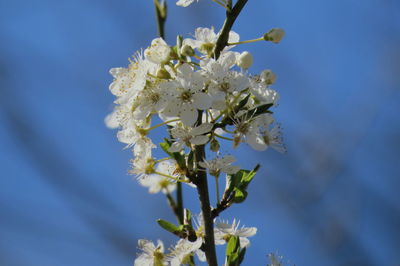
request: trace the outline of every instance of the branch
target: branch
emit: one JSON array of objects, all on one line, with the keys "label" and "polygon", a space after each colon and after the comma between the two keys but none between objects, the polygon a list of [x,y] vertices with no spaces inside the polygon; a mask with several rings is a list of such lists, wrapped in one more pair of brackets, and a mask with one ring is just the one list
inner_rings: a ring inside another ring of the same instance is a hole
[{"label": "branch", "polygon": [[[194,181],[194,182],[197,187],[201,208],[203,215],[205,234],[204,240],[205,242],[203,246],[206,256],[207,262],[209,266],[216,266],[218,265],[215,246],[214,233],[214,225],[213,220],[211,216],[211,208],[208,188],[207,171],[198,164],[205,159],[205,145],[199,145],[194,147],[194,154],[195,170],[194,175],[190,179]],[[202,122],[202,111],[199,111],[197,126],[199,126]]]},{"label": "branch", "polygon": [[238,0],[232,9],[228,9],[226,13],[226,18],[223,26],[219,33],[219,34],[214,51],[214,59],[218,59],[222,50],[227,46],[229,37],[229,34],[234,23],[240,13],[247,2],[249,0]]}]

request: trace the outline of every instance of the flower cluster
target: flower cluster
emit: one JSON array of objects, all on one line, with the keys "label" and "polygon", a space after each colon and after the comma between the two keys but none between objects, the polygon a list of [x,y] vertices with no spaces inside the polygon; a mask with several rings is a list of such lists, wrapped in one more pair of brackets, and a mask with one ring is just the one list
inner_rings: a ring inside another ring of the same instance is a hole
[{"label": "flower cluster", "polygon": [[[234,203],[243,202],[247,195],[247,187],[258,169],[258,165],[253,171],[240,169],[238,165],[232,165],[236,160],[232,155],[220,153],[220,141],[229,141],[234,149],[244,143],[256,150],[263,151],[270,147],[282,152],[286,149],[282,143],[280,127],[275,121],[271,108],[277,105],[279,94],[271,88],[277,77],[272,71],[267,69],[256,75],[248,73],[254,59],[249,51],[237,52],[230,49],[241,43],[239,35],[232,31],[228,34],[227,46],[216,56],[215,52],[219,35],[211,28],[197,28],[193,38],[183,38],[178,36],[176,45],[170,46],[161,38],[154,39],[149,47],[133,56],[127,68],[114,68],[109,71],[114,78],[109,88],[116,97],[114,111],[104,119],[109,128],[118,128],[117,139],[133,150],[134,157],[131,161],[132,168],[129,172],[137,176],[139,183],[149,189],[149,193],[164,193],[178,218],[180,227],[162,221],[165,229],[180,237],[176,245],[166,254],[163,243],[159,240],[156,244],[146,240],[139,240],[139,247],[142,251],[135,261],[135,265],[178,265],[190,263],[195,254],[201,261],[205,261],[204,245],[206,244],[205,227],[202,215],[195,222],[196,228],[193,228],[191,218],[182,218],[183,208],[180,214],[177,206],[171,194],[174,190],[180,191],[181,182],[196,188],[199,183],[199,178],[207,178],[207,173],[216,178],[217,204],[212,215],[208,214],[209,225],[213,226],[213,220],[220,212]],[[256,228],[239,228],[239,223],[234,220],[232,224],[221,221],[208,231],[211,236],[214,228],[214,245],[226,244],[231,245],[231,255],[227,255],[228,260],[239,260],[239,255],[244,256],[245,248],[249,246],[248,238],[256,233]],[[154,143],[148,133],[165,126],[169,136],[161,143]],[[274,28],[260,39],[276,43],[283,37],[283,32]],[[220,201],[218,179],[223,172],[226,176],[226,187]],[[153,151],[159,145],[167,155],[165,158],[154,158]],[[204,153],[207,146],[216,155],[207,161]],[[178,5],[188,6],[195,0],[178,0]]]},{"label": "flower cluster", "polygon": [[[250,75],[247,70],[254,59],[248,51],[242,53],[230,51],[231,45],[223,50],[220,57],[216,60],[211,55],[218,37],[212,28],[198,28],[195,33],[195,39],[188,38],[181,41],[180,45],[171,47],[161,38],[154,39],[149,47],[143,52],[135,54],[127,68],[114,68],[109,71],[114,78],[109,90],[117,97],[115,110],[105,119],[109,127],[120,128],[117,135],[119,141],[132,148],[135,158],[132,163],[133,167],[131,172],[145,178],[154,178],[156,160],[152,158],[152,149],[156,147],[148,136],[150,131],[162,125],[168,125],[171,138],[170,152],[180,152],[198,145],[203,145],[218,139],[231,139],[235,148],[242,143],[246,143],[256,150],[264,150],[271,147],[280,151],[284,150],[281,139],[280,127],[274,123],[274,119],[269,108],[276,105],[279,97],[278,93],[270,87],[276,80],[275,74],[269,70],[264,70],[258,75]],[[238,34],[231,32],[229,42],[236,42],[240,39]],[[163,120],[161,124],[151,126],[152,122],[159,119]]]},{"label": "flower cluster", "polygon": [[[138,245],[141,252],[135,260],[135,266],[154,265],[165,265],[178,266],[184,264],[189,264],[192,256],[196,255],[200,261],[205,262],[206,258],[204,253],[201,249],[202,243],[203,245],[204,231],[203,218],[201,214],[197,216],[196,226],[197,224],[196,235],[196,239],[191,241],[184,239],[180,239],[174,247],[170,249],[170,253],[165,253],[164,245],[162,241],[158,240],[156,245],[152,242],[147,240],[141,239],[138,241]],[[248,238],[256,234],[257,229],[254,227],[239,227],[240,222],[233,221],[231,225],[224,220],[216,224],[214,231],[215,243],[218,245],[222,245],[228,242],[231,237],[239,237],[241,247],[245,248],[249,246],[250,242]]]}]

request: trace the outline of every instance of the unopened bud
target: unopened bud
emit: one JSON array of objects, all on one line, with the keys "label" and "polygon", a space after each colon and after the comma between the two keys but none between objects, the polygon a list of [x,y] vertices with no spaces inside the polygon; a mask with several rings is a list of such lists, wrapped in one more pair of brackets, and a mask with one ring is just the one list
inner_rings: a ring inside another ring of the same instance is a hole
[{"label": "unopened bud", "polygon": [[237,57],[236,64],[240,67],[244,69],[248,69],[253,63],[253,56],[248,52],[246,51],[242,53]]},{"label": "unopened bud", "polygon": [[274,83],[275,83],[277,77],[276,76],[271,70],[267,69],[268,70],[263,70],[260,75],[261,81],[265,83],[266,85],[270,85]]},{"label": "unopened bud", "polygon": [[190,57],[194,55],[195,53],[194,49],[189,45],[186,44],[182,46],[180,50],[181,55],[185,56],[189,56]]},{"label": "unopened bud", "polygon": [[164,68],[159,68],[156,73],[156,76],[161,79],[170,79],[171,77],[170,73]]},{"label": "unopened bud", "polygon": [[214,152],[218,152],[220,148],[220,144],[219,144],[218,140],[216,140],[215,138],[211,140],[210,145],[210,150]]},{"label": "unopened bud", "polygon": [[274,43],[279,43],[283,38],[285,34],[284,30],[280,28],[272,28],[268,33],[264,34],[263,38],[264,38],[265,41],[270,41]]}]

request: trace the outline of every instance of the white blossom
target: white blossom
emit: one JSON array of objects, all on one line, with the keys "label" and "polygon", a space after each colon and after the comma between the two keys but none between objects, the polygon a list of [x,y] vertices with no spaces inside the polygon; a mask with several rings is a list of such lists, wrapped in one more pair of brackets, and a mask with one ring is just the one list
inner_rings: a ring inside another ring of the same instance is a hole
[{"label": "white blossom", "polygon": [[129,173],[137,175],[139,179],[143,179],[148,177],[149,175],[154,174],[155,170],[155,160],[151,157],[135,157],[137,158],[131,160],[132,168],[129,172]]},{"label": "white blossom", "polygon": [[[124,128],[117,133],[117,137],[119,141],[123,143],[128,144],[128,147],[135,145],[136,142],[141,139],[145,138],[151,141],[151,140],[146,137],[148,131],[148,127],[144,124],[137,124],[135,120],[130,120],[124,127]],[[144,122],[142,121],[136,121],[139,122]]]},{"label": "white blossom", "polygon": [[177,152],[183,149],[185,145],[189,147],[193,144],[194,145],[202,145],[208,143],[209,137],[203,134],[210,132],[213,126],[211,123],[204,123],[194,128],[187,127],[183,125],[178,125],[171,129],[170,132],[173,138],[174,138],[174,142],[169,149],[170,152]]},{"label": "white blossom", "polygon": [[141,238],[138,242],[139,249],[143,252],[135,259],[134,265],[137,266],[155,266],[168,265],[165,254],[164,253],[164,246],[162,241],[160,240],[157,241],[157,246],[152,242],[148,240],[142,239]]},{"label": "white blossom", "polygon": [[240,170],[240,168],[241,167],[232,165],[230,164],[237,160],[232,156],[231,155],[227,155],[219,159],[218,157],[211,160],[207,160],[202,162],[199,162],[199,165],[203,167],[208,169],[210,175],[217,177],[219,176],[221,172],[223,172],[227,174],[234,174]]},{"label": "white blossom", "polygon": [[203,75],[207,80],[208,93],[212,96],[212,108],[219,110],[224,110],[230,102],[234,101],[236,93],[237,93],[242,91],[250,86],[250,82],[248,77],[242,73],[230,70],[235,64],[237,59],[238,53],[232,52],[229,51],[221,55],[218,60],[211,59],[203,60],[201,64]]},{"label": "white blossom", "polygon": [[247,238],[256,234],[257,230],[257,228],[253,227],[247,227],[241,226],[243,227],[239,228],[240,223],[239,221],[237,222],[235,218],[232,223],[232,224],[223,221],[216,224],[214,231],[215,237],[215,243],[219,245],[224,244],[229,241],[230,236],[235,236],[239,237],[241,249],[242,248],[249,246],[250,242]]},{"label": "white blossom", "polygon": [[169,258],[171,266],[179,266],[183,264],[188,264],[190,261],[190,257],[193,256],[196,251],[199,250],[203,242],[201,238],[199,238],[194,242],[192,242],[188,240],[184,239],[180,239],[171,252],[169,256]]},{"label": "white blossom", "polygon": [[168,161],[163,161],[157,164],[155,168],[155,173],[151,174],[139,179],[140,184],[144,186],[149,188],[149,193],[153,194],[162,191],[164,194],[173,192],[176,188],[176,182],[170,178],[157,173],[160,173],[177,178],[180,176],[176,172],[176,164],[174,160],[166,160]]},{"label": "white blossom", "polygon": [[[214,32],[214,28],[204,28],[200,27],[195,30],[195,39],[188,38],[183,40],[183,45],[187,44],[191,46],[193,48],[195,48],[202,53],[206,55],[211,55],[212,52],[214,48],[218,38],[218,35]],[[234,43],[239,41],[240,37],[236,32],[232,31],[230,31],[228,41],[230,43]],[[223,50],[227,50],[233,47],[234,46],[228,46]]]},{"label": "white blossom", "polygon": [[122,104],[126,103],[133,98],[145,87],[148,72],[153,72],[157,66],[153,63],[149,61],[144,58],[142,52],[137,52],[130,61],[128,68],[111,68],[110,73],[114,78],[113,82],[110,84],[109,89],[117,98],[115,101],[116,104]]},{"label": "white blossom", "polygon": [[146,119],[150,114],[154,113],[158,113],[165,109],[170,99],[170,94],[168,90],[163,87],[157,84],[153,84],[144,88],[138,95],[132,105],[135,108],[132,108],[133,112],[132,114],[135,119],[139,121]]},{"label": "white blossom", "polygon": [[202,91],[204,84],[204,79],[200,73],[194,71],[187,63],[178,68],[178,73],[175,80],[160,84],[163,90],[167,90],[171,93],[169,102],[162,112],[160,117],[164,119],[169,119],[172,117],[179,117],[185,125],[192,126],[196,121],[198,117],[198,110],[204,110],[211,107],[211,97]]},{"label": "white blossom", "polygon": [[261,82],[257,79],[251,79],[250,84],[251,82],[250,91],[251,92],[253,96],[254,95],[257,102],[258,103],[253,103],[252,107],[253,107],[264,104],[270,104],[277,105],[277,103],[279,99],[279,94],[274,90],[268,87],[265,82]]},{"label": "white blossom", "polygon": [[251,114],[246,113],[244,114],[238,114],[233,120],[235,127],[234,143],[234,147],[238,146],[241,142],[245,142],[250,145],[254,149],[259,151],[263,151],[270,147],[271,147],[278,151],[283,152],[285,151],[282,141],[280,128],[279,126],[270,128],[274,120],[271,114],[263,114],[253,118]]},{"label": "white blossom", "polygon": [[151,46],[147,48],[144,52],[145,58],[152,62],[156,64],[160,64],[165,63],[169,61],[171,49],[165,41],[161,38],[156,38],[151,42]]}]

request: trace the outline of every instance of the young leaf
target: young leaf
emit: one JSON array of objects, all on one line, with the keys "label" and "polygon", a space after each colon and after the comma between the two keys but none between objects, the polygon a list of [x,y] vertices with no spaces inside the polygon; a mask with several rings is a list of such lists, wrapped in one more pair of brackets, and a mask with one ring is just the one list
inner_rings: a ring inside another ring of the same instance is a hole
[{"label": "young leaf", "polygon": [[228,242],[226,250],[226,255],[229,256],[230,256],[237,251],[237,250],[240,246],[239,236],[231,236]]},{"label": "young leaf", "polygon": [[246,199],[248,194],[247,191],[239,189],[240,188],[234,188],[234,194],[233,201],[236,203],[241,203]]},{"label": "young leaf", "polygon": [[238,265],[239,254],[240,250],[240,244],[239,237],[237,236],[231,236],[229,240],[227,245],[226,252],[227,264],[230,266]]},{"label": "young leaf", "polygon": [[174,234],[176,234],[180,231],[179,227],[178,227],[175,225],[167,221],[160,219],[158,219],[157,222],[161,227],[170,232]]}]

